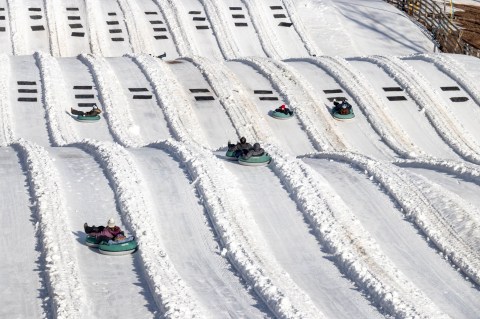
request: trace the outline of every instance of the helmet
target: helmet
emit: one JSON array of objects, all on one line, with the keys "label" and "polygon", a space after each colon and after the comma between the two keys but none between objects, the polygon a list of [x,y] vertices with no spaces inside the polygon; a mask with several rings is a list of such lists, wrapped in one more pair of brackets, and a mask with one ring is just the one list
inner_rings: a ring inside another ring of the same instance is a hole
[{"label": "helmet", "polygon": [[114,218],[110,218],[107,223],[107,226],[111,228],[115,227],[115,222]]},{"label": "helmet", "polygon": [[280,108],[283,109],[287,108],[286,107],[285,104],[282,104]]},{"label": "helmet", "polygon": [[259,143],[255,143],[253,147],[254,149],[254,150],[258,151],[260,148],[260,144]]},{"label": "helmet", "polygon": [[244,144],[245,142],[246,144],[246,138],[245,137],[241,137],[240,139],[240,143]]}]

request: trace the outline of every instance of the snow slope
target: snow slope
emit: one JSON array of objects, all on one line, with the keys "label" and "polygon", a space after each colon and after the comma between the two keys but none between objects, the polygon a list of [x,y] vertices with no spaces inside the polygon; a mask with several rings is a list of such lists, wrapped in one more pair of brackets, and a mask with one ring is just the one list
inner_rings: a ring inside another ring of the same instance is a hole
[{"label": "snow slope", "polygon": [[[265,0],[107,0],[0,0],[0,218],[2,222],[0,274],[2,305],[0,317],[18,318],[293,318],[477,318],[480,311],[480,167],[480,108],[480,59],[436,52],[429,34],[393,7],[380,0]],[[84,245],[83,223],[102,225],[111,217],[139,242],[139,250],[128,256],[105,256]],[[225,159],[226,141],[235,142],[244,135],[251,144],[258,142],[273,159],[266,167],[248,167]],[[357,116],[351,121],[335,121],[331,115],[334,100],[347,98]],[[88,110],[95,105],[102,110],[100,121],[89,124],[76,122],[69,109]],[[275,120],[270,112],[284,103],[294,111],[294,117],[286,121]]]}]

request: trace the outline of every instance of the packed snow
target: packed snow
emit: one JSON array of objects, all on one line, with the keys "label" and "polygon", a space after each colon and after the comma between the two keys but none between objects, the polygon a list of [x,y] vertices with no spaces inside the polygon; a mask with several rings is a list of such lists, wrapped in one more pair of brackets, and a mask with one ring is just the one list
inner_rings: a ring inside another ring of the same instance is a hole
[{"label": "packed snow", "polygon": [[[480,104],[480,60],[472,57],[440,53],[428,31],[382,0],[104,0],[6,0],[0,6],[0,219],[2,223],[0,275],[1,318],[388,318],[478,318],[480,311]],[[104,226],[110,218],[139,244],[134,254],[108,256],[85,244],[84,224]],[[227,142],[236,143],[243,135],[251,145],[258,142],[272,160],[261,167],[240,165],[226,156]],[[348,99],[356,117],[340,122],[332,117],[333,102]],[[95,105],[102,111],[98,122],[84,123],[71,110],[88,111]],[[287,120],[274,119],[271,112],[284,103],[295,113]]]}]

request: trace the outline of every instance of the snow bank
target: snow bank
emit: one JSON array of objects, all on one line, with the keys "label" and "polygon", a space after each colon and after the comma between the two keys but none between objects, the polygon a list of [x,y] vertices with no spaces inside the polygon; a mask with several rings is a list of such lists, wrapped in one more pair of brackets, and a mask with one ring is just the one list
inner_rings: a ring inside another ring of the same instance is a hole
[{"label": "snow bank", "polygon": [[270,81],[273,87],[283,98],[293,110],[316,149],[320,150],[337,149],[345,149],[346,146],[343,144],[341,134],[336,130],[332,124],[330,115],[327,116],[322,108],[318,107],[316,101],[310,94],[314,89],[295,71],[287,66],[286,64],[269,59],[253,57],[236,60],[252,67]]},{"label": "snow bank", "polygon": [[65,205],[62,197],[57,195],[61,193],[58,173],[53,162],[44,148],[22,139],[12,145],[19,154],[25,168],[28,173],[27,177],[30,191],[34,201],[36,223],[42,247],[42,262],[46,270],[47,284],[53,304],[52,308],[56,318],[80,318],[85,317],[88,303],[86,299],[77,265],[78,261],[74,254],[74,240],[65,237],[66,232],[69,228]]},{"label": "snow bank", "polygon": [[137,147],[144,144],[140,135],[137,134],[133,135],[136,130],[130,129],[136,126],[130,113],[129,107],[129,103],[123,92],[123,88],[110,65],[108,63],[105,58],[82,54],[78,58],[89,68],[93,78],[99,90],[99,97],[105,109],[105,118],[107,118],[109,130],[119,143],[128,147]]},{"label": "snow bank", "polygon": [[0,146],[5,146],[13,142],[14,138],[14,130],[13,125],[12,114],[13,110],[11,109],[9,101],[10,101],[10,87],[9,83],[10,77],[10,61],[7,55],[3,54],[0,54],[0,120],[0,130],[1,134],[0,137]]},{"label": "snow bank", "polygon": [[162,12],[171,33],[173,37],[178,51],[181,56],[184,55],[188,56],[198,54],[198,50],[195,46],[195,42],[192,37],[192,35],[188,31],[188,22],[184,21],[183,16],[187,11],[178,0],[154,0]]},{"label": "snow bank", "polygon": [[[410,218],[443,253],[445,257],[449,259],[474,281],[478,284],[480,283],[480,257],[478,254],[478,247],[473,247],[463,239],[459,235],[443,217],[441,211],[438,211],[425,195],[424,192],[428,192],[429,186],[421,183],[414,183],[408,175],[400,169],[388,164],[384,162],[379,162],[362,155],[349,153],[340,153],[324,152],[313,157],[332,159],[349,163],[358,166],[370,174],[381,183],[392,197],[401,205],[406,216]],[[445,207],[440,207],[440,209],[445,209]],[[462,210],[458,206],[457,210]],[[434,191],[438,192],[438,188]]]},{"label": "snow bank", "polygon": [[131,156],[124,148],[116,144],[105,142],[98,142],[87,140],[75,146],[83,149],[95,157],[99,164],[104,168],[114,190],[121,213],[123,222],[138,240],[139,249],[137,253],[139,254],[146,272],[151,291],[157,305],[163,312],[162,316],[166,318],[193,318],[204,317],[204,310],[199,307],[189,287],[187,287],[162,248],[162,243],[158,235],[159,231],[155,226],[152,210],[155,209],[147,196],[148,189],[141,177]]},{"label": "snow bank", "polygon": [[19,18],[20,12],[27,12],[27,8],[24,7],[22,1],[14,0],[6,0],[7,5],[8,3],[9,22],[13,52],[14,55],[21,55],[26,54],[26,41],[24,38],[24,34],[26,33],[24,29],[28,24],[18,21],[22,19],[21,15]]},{"label": "snow bank", "polygon": [[226,60],[238,57],[239,49],[234,39],[234,31],[232,28],[233,24],[229,20],[228,16],[230,12],[224,12],[227,4],[222,0],[199,0],[204,6],[207,17],[210,22],[218,44],[222,52],[223,56]]},{"label": "snow bank", "polygon": [[184,89],[166,63],[150,56],[146,55],[129,56],[139,67],[150,83],[159,102],[169,127],[175,138],[182,141],[191,140],[195,143],[207,147],[206,138],[196,119],[191,100],[186,94]]},{"label": "snow bank", "polygon": [[403,58],[406,59],[418,59],[432,63],[433,63],[442,71],[463,87],[466,92],[475,100],[478,105],[480,105],[480,88],[477,83],[477,79],[475,79],[469,76],[469,72],[461,65],[456,61],[449,56],[445,54],[421,54],[419,55],[414,55]]},{"label": "snow bank", "polygon": [[282,0],[285,9],[288,13],[288,16],[293,24],[293,26],[299,36],[304,44],[307,50],[310,55],[317,56],[322,54],[322,52],[315,42],[312,39],[307,29],[304,25],[302,20],[297,12],[296,7],[293,0]]},{"label": "snow bank", "polygon": [[118,0],[118,4],[122,12],[125,19],[125,23],[128,31],[129,39],[133,52],[138,53],[153,53],[154,49],[152,41],[153,37],[148,35],[150,34],[150,25],[146,22],[148,22],[136,1]]},{"label": "snow bank", "polygon": [[386,144],[394,151],[398,154],[407,157],[415,157],[424,153],[409,139],[407,134],[397,124],[385,111],[387,109],[381,101],[381,99],[371,87],[368,81],[362,74],[356,71],[344,58],[323,56],[323,57],[308,59],[302,59],[299,61],[305,61],[313,64],[321,68],[338,81],[341,85],[355,101],[373,128]]},{"label": "snow bank", "polygon": [[50,53],[54,56],[62,56],[60,49],[61,44],[65,43],[65,39],[67,39],[66,34],[62,34],[62,41],[59,40],[57,21],[61,21],[63,17],[62,13],[57,20],[56,15],[56,8],[61,8],[61,2],[53,3],[57,0],[44,0],[43,3],[44,7],[46,24],[49,26],[47,28],[49,35],[48,35],[50,47]]},{"label": "snow bank", "polygon": [[[88,33],[90,37],[90,43],[91,53],[95,55],[100,55],[106,52],[109,45],[106,39],[106,34],[99,34],[97,30],[97,25],[102,25],[97,21],[102,21],[102,18],[98,16],[101,11],[97,6],[100,6],[99,2],[95,0],[84,0],[86,13],[87,17],[86,16],[87,23]],[[103,31],[106,31],[107,28],[99,28]]]},{"label": "snow bank", "polygon": [[55,58],[48,54],[35,52],[34,57],[39,68],[40,72],[43,102],[46,112],[47,123],[48,131],[54,145],[58,146],[62,146],[79,140],[75,130],[71,125],[71,117],[65,109],[64,102],[68,100],[66,93],[67,91],[60,66],[58,62]]},{"label": "snow bank", "polygon": [[450,111],[445,103],[438,97],[441,94],[435,90],[422,75],[409,65],[396,57],[387,57],[375,56],[373,57],[364,57],[359,60],[371,62],[377,64],[382,68],[402,86],[403,86],[414,101],[424,110],[427,117],[435,129],[442,138],[453,150],[466,159],[480,165],[480,146],[476,143],[474,138],[459,125],[454,114]]},{"label": "snow bank", "polygon": [[[323,314],[315,308],[309,297],[302,291],[298,287],[281,267],[276,262],[267,249],[260,249],[265,244],[254,239],[261,233],[248,211],[248,204],[243,196],[239,196],[235,182],[235,177],[226,169],[220,161],[207,150],[191,144],[181,144],[172,140],[155,145],[151,145],[175,154],[186,167],[204,202],[206,209],[229,259],[242,276],[250,284],[278,318],[324,318]],[[257,236],[250,235],[253,231]]]},{"label": "snow bank", "polygon": [[[445,314],[441,313],[437,306],[402,273],[395,267],[392,261],[388,259],[342,200],[335,193],[328,184],[316,177],[318,173],[298,159],[283,155],[280,149],[273,146],[267,146],[268,151],[273,157],[273,169],[285,185],[315,232],[319,240],[334,256],[336,263],[342,268],[344,273],[351,279],[363,290],[374,297],[374,302],[382,309],[396,318],[447,318]],[[337,158],[334,156],[356,159],[356,155],[349,153],[330,153],[317,154],[318,157]]]},{"label": "snow bank", "polygon": [[251,18],[252,23],[258,36],[264,50],[270,58],[281,59],[287,57],[282,45],[278,39],[275,33],[271,31],[271,27],[265,22],[263,17],[268,15],[269,13],[265,12],[265,4],[260,3],[256,0],[242,0]]}]

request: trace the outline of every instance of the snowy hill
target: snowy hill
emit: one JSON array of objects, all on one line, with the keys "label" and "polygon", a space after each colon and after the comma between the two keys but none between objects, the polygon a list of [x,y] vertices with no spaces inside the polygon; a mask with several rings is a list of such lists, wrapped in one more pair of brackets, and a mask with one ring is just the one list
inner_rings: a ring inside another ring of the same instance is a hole
[{"label": "snowy hill", "polygon": [[[427,33],[390,5],[376,0],[227,0],[101,0],[7,0],[0,4],[0,158],[0,220],[3,225],[0,268],[0,318],[404,318],[477,318],[480,311],[480,129],[480,59],[437,53]],[[103,225],[111,217],[139,242],[139,251],[127,256],[106,256],[85,245],[84,223]],[[269,166],[249,167],[225,159],[227,141],[236,142],[243,135],[251,144],[258,141],[273,158]],[[356,117],[349,121],[335,121],[331,114],[334,100],[349,99]],[[97,123],[80,123],[70,112],[72,108],[88,112],[95,104],[103,111]],[[272,117],[270,112],[283,103],[296,112],[294,118],[283,122]]]}]

